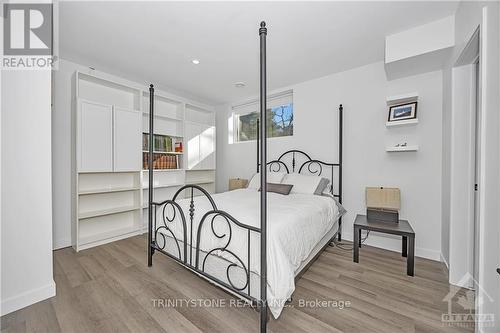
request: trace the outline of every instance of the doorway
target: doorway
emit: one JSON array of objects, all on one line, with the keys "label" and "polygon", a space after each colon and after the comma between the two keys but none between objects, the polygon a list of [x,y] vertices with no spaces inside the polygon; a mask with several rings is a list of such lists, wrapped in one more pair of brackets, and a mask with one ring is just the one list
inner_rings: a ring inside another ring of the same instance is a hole
[{"label": "doorway", "polygon": [[479,247],[479,223],[480,197],[479,197],[481,161],[481,84],[481,77],[479,47],[479,28],[473,35],[452,68],[452,103],[451,126],[451,154],[450,219],[450,255],[449,267],[450,283],[456,285],[471,289],[476,287],[474,281],[478,281]]},{"label": "doorway", "polygon": [[[481,145],[481,120],[480,75],[480,68],[479,55],[478,55],[473,65],[473,72],[474,70],[473,80],[475,97],[474,104],[474,143],[473,147],[474,151],[474,194],[473,225],[474,229],[473,236],[473,255],[472,272],[474,281],[478,281],[479,277],[479,239],[480,203],[479,187],[480,185],[480,161],[481,153],[480,149]],[[477,285],[472,287],[476,289]]]}]

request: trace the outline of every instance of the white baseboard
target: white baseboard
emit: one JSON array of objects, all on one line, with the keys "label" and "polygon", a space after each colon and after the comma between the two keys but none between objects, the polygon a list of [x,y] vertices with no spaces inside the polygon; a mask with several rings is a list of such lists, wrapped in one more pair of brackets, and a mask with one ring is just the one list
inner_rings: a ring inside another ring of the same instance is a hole
[{"label": "white baseboard", "polygon": [[58,239],[53,239],[53,250],[55,250],[72,246],[71,242],[71,238],[60,238]]},{"label": "white baseboard", "polygon": [[[371,233],[368,238],[364,244],[375,247],[397,252],[401,253],[401,237],[389,235],[381,237],[381,236]],[[440,251],[425,248],[417,247],[415,249],[415,256],[432,260],[437,261],[441,261],[441,255]],[[343,233],[341,238],[351,241],[353,240],[352,233]]]},{"label": "white baseboard", "polygon": [[447,261],[444,257],[442,253],[440,255],[441,262],[443,262],[448,270],[449,272],[449,265]]},{"label": "white baseboard", "polygon": [[53,281],[47,285],[31,290],[25,292],[15,296],[5,299],[1,301],[1,316],[2,316],[30,305],[41,301],[56,295],[56,286],[54,281]]}]

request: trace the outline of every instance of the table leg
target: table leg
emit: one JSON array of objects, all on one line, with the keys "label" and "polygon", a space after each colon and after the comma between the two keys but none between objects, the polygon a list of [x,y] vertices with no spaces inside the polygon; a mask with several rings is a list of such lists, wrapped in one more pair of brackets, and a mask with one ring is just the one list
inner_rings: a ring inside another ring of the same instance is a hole
[{"label": "table leg", "polygon": [[415,245],[415,238],[413,237],[409,237],[408,255],[407,262],[407,275],[412,276],[414,276],[414,265]]},{"label": "table leg", "polygon": [[358,244],[359,242],[359,248],[363,247],[362,246],[362,231],[363,230],[359,229],[359,234],[358,236],[359,240]]},{"label": "table leg", "polygon": [[408,250],[407,242],[407,238],[406,236],[402,236],[402,255],[403,257],[407,257],[407,248]]},{"label": "table leg", "polygon": [[359,248],[357,245],[359,244],[360,240],[359,233],[360,235],[361,229],[359,228],[354,227],[354,234],[353,251],[353,261],[357,263],[359,262]]}]

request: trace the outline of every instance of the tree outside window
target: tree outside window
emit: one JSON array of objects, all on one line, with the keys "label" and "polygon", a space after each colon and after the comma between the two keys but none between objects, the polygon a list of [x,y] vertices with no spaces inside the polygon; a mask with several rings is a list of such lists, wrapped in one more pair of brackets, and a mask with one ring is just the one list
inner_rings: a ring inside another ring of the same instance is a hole
[{"label": "tree outside window", "polygon": [[[269,138],[276,137],[289,136],[293,136],[293,103],[282,105],[267,109],[266,116],[267,114],[267,134]],[[238,115],[238,130],[237,137],[238,141],[242,141],[257,140],[257,121],[260,117],[260,113],[256,111],[243,115]]]}]

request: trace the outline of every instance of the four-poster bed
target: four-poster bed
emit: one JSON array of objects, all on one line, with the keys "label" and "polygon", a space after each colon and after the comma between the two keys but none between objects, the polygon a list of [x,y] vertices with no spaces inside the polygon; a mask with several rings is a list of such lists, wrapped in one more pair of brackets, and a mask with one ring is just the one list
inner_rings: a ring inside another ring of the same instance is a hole
[{"label": "four-poster bed", "polygon": [[[152,257],[155,252],[163,253],[188,269],[234,295],[251,303],[260,313],[260,331],[265,332],[267,328],[268,307],[276,318],[294,289],[294,282],[336,237],[341,238],[342,189],[342,104],[339,108],[339,163],[328,163],[311,158],[309,154],[298,150],[286,151],[275,160],[267,161],[266,80],[266,40],[267,30],[263,21],[259,28],[260,42],[260,121],[258,125],[257,156],[257,170],[262,169],[268,171],[259,173],[260,190],[243,189],[212,195],[198,185],[187,185],[178,190],[172,199],[157,203],[153,199],[153,186],[149,186],[148,219],[148,266],[152,266]],[[303,173],[324,177],[323,169],[330,169],[328,194],[299,194],[287,196],[267,192],[268,172],[286,174]],[[149,136],[153,137],[154,119],[154,86],[150,85]],[[149,184],[153,184],[153,140],[149,140]],[[336,179],[334,170],[339,170]],[[339,186],[334,186],[336,180]],[[288,260],[293,264],[287,265]]]}]

